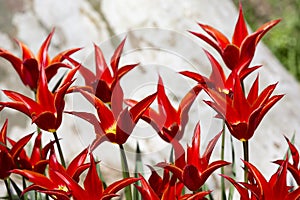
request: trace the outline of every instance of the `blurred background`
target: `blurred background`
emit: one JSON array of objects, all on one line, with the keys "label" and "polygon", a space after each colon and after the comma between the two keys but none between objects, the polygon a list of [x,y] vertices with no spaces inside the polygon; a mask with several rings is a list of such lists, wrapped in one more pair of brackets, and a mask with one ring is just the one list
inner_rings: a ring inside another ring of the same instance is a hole
[{"label": "blurred background", "polygon": [[[262,24],[272,19],[280,18],[283,20],[275,29],[270,32],[264,42],[270,49],[288,71],[300,81],[300,63],[299,59],[300,51],[300,11],[299,13],[300,5],[300,0],[262,0],[264,1],[256,0],[233,0],[234,4],[238,7],[239,2],[242,2],[245,16],[250,27],[254,30]],[[17,36],[18,28],[13,22],[14,14],[20,12],[26,12],[27,9],[34,9],[34,0],[0,0],[0,7],[1,16],[0,21],[0,29],[2,33],[6,33],[12,37]],[[101,4],[101,1],[97,0],[86,0],[96,11],[100,11],[97,4]],[[41,26],[47,27],[41,20],[40,22]]]}]

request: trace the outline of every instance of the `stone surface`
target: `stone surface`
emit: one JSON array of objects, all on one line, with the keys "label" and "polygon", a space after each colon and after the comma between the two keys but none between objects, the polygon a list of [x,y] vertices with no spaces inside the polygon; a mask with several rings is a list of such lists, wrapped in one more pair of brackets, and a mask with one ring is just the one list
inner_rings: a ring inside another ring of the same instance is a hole
[{"label": "stone surface", "polygon": [[[13,4],[8,0],[3,0],[0,7],[8,6],[1,14],[1,18],[5,16],[5,21],[0,21],[0,46],[19,54],[19,50],[11,38],[16,38],[24,42],[36,52],[47,34],[55,27],[55,34],[49,51],[53,55],[59,51],[75,47],[86,47],[83,51],[76,54],[74,58],[82,60],[85,65],[93,67],[93,43],[99,44],[103,49],[105,56],[109,59],[117,42],[127,35],[127,42],[121,63],[128,63],[140,62],[141,66],[134,70],[124,77],[122,84],[127,98],[133,98],[140,99],[154,91],[157,81],[158,73],[162,75],[169,96],[174,100],[174,105],[178,105],[180,100],[194,83],[180,76],[176,72],[182,70],[192,70],[208,75],[211,70],[202,50],[203,47],[215,52],[198,39],[189,34],[187,30],[201,31],[196,22],[202,22],[214,26],[230,37],[238,14],[232,2],[228,0],[212,0],[208,2],[204,0],[181,1],[177,0],[153,1],[123,0],[64,0],[63,4],[58,0],[18,0],[18,4]],[[287,94],[266,116],[250,143],[250,159],[268,178],[276,168],[270,161],[282,158],[288,147],[283,139],[283,134],[290,137],[296,132],[296,144],[299,148],[300,141],[299,132],[300,106],[299,102],[300,96],[299,84],[286,71],[265,46],[261,44],[258,48],[253,64],[261,64],[265,65],[259,70],[262,89],[268,84],[279,82],[276,94]],[[170,147],[165,143],[160,141],[152,129],[142,122],[138,126],[125,147],[129,156],[131,169],[133,169],[134,151],[137,138],[140,142],[144,162],[150,165],[169,158]],[[93,129],[81,120],[66,115],[58,134],[62,139],[63,147],[70,159],[88,145],[93,138]],[[212,119],[214,112],[202,103],[202,99],[208,97],[201,95],[193,106],[190,113],[190,122],[186,130],[186,134],[182,141],[184,145],[190,141],[195,124],[200,120],[202,128],[202,141],[204,149],[208,142],[222,127],[221,122],[216,119]],[[110,144],[105,144],[97,150],[96,155],[102,162],[104,171],[111,173],[105,177],[111,181],[116,176],[120,175],[119,156],[117,148]],[[23,115],[7,110],[0,112],[2,122],[7,116],[10,121],[9,134],[13,134],[17,138],[34,130],[35,126],[29,126],[30,121]],[[0,88],[18,90],[30,95],[30,91],[26,88],[21,88],[18,78],[12,67],[0,58]],[[84,101],[68,96],[67,101],[69,110],[83,106],[88,106]],[[239,161],[242,156],[242,148],[238,141],[234,140],[236,147],[236,156],[238,171],[241,171]],[[219,158],[219,144],[213,156],[213,160]],[[216,189],[219,183],[211,179],[209,184]],[[247,83],[252,84],[256,74],[246,79]],[[45,141],[53,136],[46,134]],[[117,37],[110,37],[115,33]],[[1,93],[1,100],[5,99]]]}]

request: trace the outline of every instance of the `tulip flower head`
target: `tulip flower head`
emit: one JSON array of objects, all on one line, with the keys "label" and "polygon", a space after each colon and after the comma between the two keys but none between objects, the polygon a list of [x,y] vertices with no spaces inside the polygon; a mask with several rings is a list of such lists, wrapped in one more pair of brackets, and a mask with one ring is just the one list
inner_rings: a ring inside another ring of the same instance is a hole
[{"label": "tulip flower head", "polygon": [[66,94],[68,89],[74,81],[73,77],[78,69],[79,68],[75,68],[69,71],[59,87],[56,91],[52,92],[49,90],[48,85],[47,79],[44,68],[41,68],[40,73],[36,95],[36,100],[32,100],[32,99],[24,95],[17,92],[6,90],[3,91],[6,96],[10,98],[13,102],[0,102],[0,105],[14,109],[19,111],[25,114],[31,118],[33,123],[35,123],[39,128],[50,132],[54,132],[58,129],[61,124],[62,120],[62,116],[65,104],[64,98]]},{"label": "tulip flower head", "polygon": [[86,67],[85,67],[73,59],[68,57],[68,60],[76,66],[80,66],[79,71],[83,77],[85,82],[85,86],[77,86],[72,89],[76,91],[79,88],[87,90],[94,94],[105,103],[110,103],[113,91],[116,84],[121,78],[131,70],[138,66],[138,64],[131,64],[123,66],[119,68],[119,64],[122,52],[125,44],[126,37],[120,44],[115,51],[111,59],[110,63],[110,67],[108,66],[103,54],[99,46],[94,45],[96,72],[95,74]]},{"label": "tulip flower head", "polygon": [[123,92],[119,82],[117,82],[112,97],[111,107],[109,107],[100,99],[93,94],[83,90],[80,90],[81,94],[96,108],[98,119],[94,114],[86,112],[79,112],[75,111],[71,112],[67,112],[83,119],[90,123],[94,126],[96,137],[92,145],[91,144],[91,149],[94,149],[104,141],[109,141],[113,143],[121,144],[125,143],[132,132],[136,124],[143,114],[155,99],[156,97],[156,93],[148,96],[142,100],[138,102],[134,107],[128,108],[123,109]]},{"label": "tulip flower head", "polygon": [[240,3],[239,15],[234,31],[231,42],[225,35],[218,30],[210,26],[205,24],[199,23],[199,26],[211,37],[208,37],[202,33],[190,32],[207,43],[215,49],[221,56],[226,65],[230,70],[234,71],[238,74],[242,73],[242,71],[247,69],[254,56],[257,45],[263,36],[273,27],[281,21],[279,20],[274,20],[267,23],[258,28],[254,33],[250,34],[248,32],[245,20],[243,14],[242,7]]},{"label": "tulip flower head", "polygon": [[216,135],[209,143],[203,155],[200,157],[200,124],[198,123],[195,128],[192,146],[187,148],[186,153],[180,143],[176,140],[173,140],[172,142],[175,152],[175,164],[170,164],[163,162],[157,164],[157,166],[162,167],[168,170],[174,174],[189,190],[193,191],[197,191],[205,182],[210,175],[217,169],[221,167],[229,164],[228,162],[221,160],[210,163],[209,162],[212,152],[222,132]]},{"label": "tulip flower head", "polygon": [[68,50],[61,52],[51,59],[48,53],[48,49],[52,38],[54,34],[54,29],[53,29],[41,46],[37,55],[35,56],[32,52],[26,45],[19,41],[17,42],[22,50],[23,55],[21,59],[10,52],[4,49],[0,48],[0,57],[2,57],[11,63],[14,68],[18,74],[25,86],[28,86],[31,90],[36,91],[38,87],[39,78],[41,69],[45,69],[46,79],[48,83],[57,72],[59,68],[71,68],[71,66],[63,62],[67,57],[80,50],[80,48],[76,48]]}]

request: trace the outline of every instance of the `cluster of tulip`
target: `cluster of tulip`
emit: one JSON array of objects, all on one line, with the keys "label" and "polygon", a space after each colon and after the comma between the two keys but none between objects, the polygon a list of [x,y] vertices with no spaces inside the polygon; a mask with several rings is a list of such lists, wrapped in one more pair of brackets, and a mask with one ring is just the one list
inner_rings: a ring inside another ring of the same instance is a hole
[{"label": "cluster of tulip", "polygon": [[[276,199],[295,200],[300,199],[300,181],[299,154],[296,147],[286,138],[290,152],[285,159],[275,161],[279,168],[268,181],[249,160],[248,143],[266,114],[284,95],[272,95],[277,84],[269,85],[259,93],[259,77],[255,79],[247,94],[244,88],[245,78],[260,67],[250,65],[255,53],[257,45],[264,35],[281,20],[269,21],[253,33],[248,33],[241,6],[231,43],[220,31],[208,25],[198,24],[206,33],[190,32],[217,50],[230,73],[226,75],[221,65],[211,53],[205,51],[212,68],[211,74],[207,77],[194,72],[182,71],[180,74],[195,81],[195,85],[180,102],[178,109],[174,108],[166,93],[162,77],[158,80],[157,91],[141,100],[125,99],[120,82],[123,76],[139,65],[137,64],[119,66],[123,48],[126,42],[125,38],[116,49],[108,65],[100,48],[96,44],[94,48],[96,69],[94,73],[71,56],[81,49],[77,48],[63,51],[50,60],[48,50],[54,30],[49,34],[36,55],[23,43],[18,42],[23,54],[21,58],[4,49],[0,49],[0,56],[10,62],[24,84],[32,90],[34,99],[14,91],[2,90],[11,101],[0,102],[0,109],[9,108],[19,111],[28,116],[37,127],[37,133],[26,135],[16,142],[7,134],[8,120],[3,124],[0,134],[0,179],[4,181],[9,199],[13,199],[16,195],[21,199],[31,199],[36,198],[105,200],[115,198],[124,189],[126,199],[165,200],[175,199],[190,200],[213,199],[213,191],[204,187],[208,178],[218,169],[231,164],[221,159],[210,163],[210,158],[217,142],[221,136],[225,134],[225,129],[221,131],[209,142],[203,154],[200,154],[200,122],[196,125],[191,145],[185,149],[180,142],[189,119],[188,112],[200,92],[204,92],[212,99],[203,101],[217,113],[216,117],[223,121],[232,136],[244,145],[244,168],[245,178],[244,182],[238,182],[232,177],[221,175],[222,178],[230,181],[243,200],[267,200]],[[144,120],[156,131],[162,140],[170,144],[173,149],[173,160],[169,162],[160,162],[155,166],[165,170],[160,174],[150,166],[152,173],[147,181],[141,173],[131,178],[128,168],[123,145],[130,136],[139,120]],[[73,115],[89,122],[94,127],[95,137],[92,143],[66,165],[56,130],[60,127],[65,114]],[[124,165],[123,178],[107,186],[104,182],[97,169],[98,162],[94,158],[93,151],[105,142],[109,142],[119,145]],[[65,110],[65,95],[81,94],[95,109],[95,113]],[[49,82],[57,73],[60,68],[66,68],[67,72],[53,88],[49,89]],[[44,146],[41,141],[42,134],[53,134],[55,139]],[[76,72],[86,81],[84,86],[74,84]],[[35,141],[29,157],[25,146],[35,135]],[[286,179],[289,171],[298,186],[289,186]],[[20,175],[23,179],[23,188],[12,178],[12,174]],[[158,104],[157,110],[150,106],[156,100]],[[292,154],[292,164],[288,159]],[[86,176],[81,174],[87,170]],[[223,199],[227,198],[224,191]],[[58,154],[60,158],[60,163],[57,158]]]}]

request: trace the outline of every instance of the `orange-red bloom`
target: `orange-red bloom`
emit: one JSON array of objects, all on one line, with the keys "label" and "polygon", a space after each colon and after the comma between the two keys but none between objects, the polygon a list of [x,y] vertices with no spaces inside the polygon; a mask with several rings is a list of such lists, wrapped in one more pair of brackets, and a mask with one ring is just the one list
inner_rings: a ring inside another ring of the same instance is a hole
[{"label": "orange-red bloom", "polygon": [[62,116],[65,104],[64,98],[67,91],[70,86],[74,81],[73,78],[78,68],[75,68],[69,71],[65,78],[62,82],[58,89],[53,93],[49,91],[47,79],[44,68],[41,68],[40,72],[40,76],[38,80],[38,85],[36,95],[36,101],[28,97],[16,92],[7,90],[3,91],[6,96],[13,100],[12,102],[0,102],[0,105],[14,109],[19,111],[25,114],[31,118],[33,123],[34,123],[40,128],[47,131],[52,132],[56,131],[59,127],[62,121]]},{"label": "orange-red bloom", "polygon": [[84,162],[88,154],[88,150],[84,149],[79,155],[74,158],[66,170],[57,160],[53,151],[51,154],[49,159],[48,178],[46,175],[35,172],[30,170],[24,169],[23,170],[17,169],[10,171],[13,173],[21,175],[27,178],[33,184],[26,188],[23,192],[23,194],[29,191],[33,190],[44,193],[59,199],[66,200],[70,197],[73,191],[69,187],[67,180],[69,178],[75,182],[79,182],[79,177],[83,171],[90,167],[90,164],[85,164]]},{"label": "orange-red bloom", "polygon": [[[209,191],[203,191],[192,194],[182,194],[182,190],[184,185],[180,182],[176,183],[177,177],[176,179],[174,175],[170,180],[169,177],[169,172],[167,172],[167,178],[165,172],[162,180],[157,173],[152,171],[152,174],[149,179],[149,183],[146,181],[142,175],[140,175],[141,180],[141,186],[139,186],[135,185],[135,186],[139,191],[140,192],[143,199],[144,200],[168,200],[172,199],[185,200],[206,200],[205,196],[211,192]],[[159,187],[161,188],[156,188]]]},{"label": "orange-red bloom", "polygon": [[[249,183],[237,182],[231,178],[223,175],[224,177],[232,183],[239,193],[241,197],[240,200],[272,200],[276,199],[285,200],[298,200],[300,197],[300,186],[294,190],[290,190],[293,187],[287,186],[287,160],[285,160],[278,169],[271,177],[268,182],[261,173],[255,166],[248,162],[244,161],[246,167],[247,167],[249,174]],[[247,192],[250,191],[250,195],[249,192]]]},{"label": "orange-red bloom", "polygon": [[259,42],[264,35],[281,20],[274,20],[267,23],[258,28],[254,33],[250,34],[248,32],[245,20],[244,18],[241,3],[240,5],[239,16],[234,31],[231,43],[225,35],[216,29],[208,25],[203,24],[199,23],[199,26],[211,37],[208,37],[202,33],[190,32],[201,39],[218,51],[227,66],[231,70],[236,70],[239,75],[243,70],[247,69],[254,56],[256,47]]},{"label": "orange-red bloom", "polygon": [[104,188],[103,184],[97,172],[96,165],[96,164],[92,155],[90,153],[90,157],[91,163],[83,184],[84,184],[84,188],[83,188],[75,181],[70,177],[65,175],[59,171],[55,172],[58,177],[65,181],[66,185],[69,189],[74,200],[108,200],[119,195],[115,194],[120,190],[133,183],[141,179],[137,178],[126,178],[115,182],[108,186],[109,187]]},{"label": "orange-red bloom", "polygon": [[[212,68],[212,69],[211,73],[209,77],[206,77],[197,73],[189,71],[183,71],[179,73],[190,78],[198,82],[203,88],[206,92],[208,92],[208,88],[211,89],[215,90],[221,93],[228,94],[234,93],[233,92],[237,74],[236,71],[231,72],[228,76],[227,78],[222,67],[218,61],[208,52],[204,50],[211,64]],[[248,68],[244,70],[238,75],[241,82],[242,81],[249,75],[249,74],[257,69],[262,66],[253,66],[255,67]]]},{"label": "orange-red bloom", "polygon": [[[41,137],[42,139],[42,134],[41,132],[37,135],[31,154],[30,158],[24,149],[22,149],[18,157],[14,159],[14,160],[18,167],[18,169],[25,169],[37,172],[43,174],[48,163],[47,155],[49,151],[53,148],[53,142],[52,141],[43,147],[42,146]],[[12,146],[16,145],[16,142],[9,138],[8,139]]]},{"label": "orange-red bloom", "polygon": [[121,144],[125,143],[132,132],[136,124],[143,114],[154,100],[156,97],[156,93],[148,96],[142,100],[134,106],[129,109],[127,108],[123,109],[122,105],[123,103],[123,92],[118,81],[117,81],[114,92],[112,95],[111,109],[101,100],[93,94],[90,93],[83,90],[79,90],[83,95],[97,110],[99,121],[94,114],[86,112],[68,112],[81,118],[87,121],[93,125],[96,133],[96,138],[91,146],[91,149],[95,149],[99,144],[105,141],[109,141],[113,143]]},{"label": "orange-red bloom", "polygon": [[18,141],[13,143],[11,148],[10,149],[7,145],[8,138],[7,137],[7,132],[8,120],[6,120],[1,130],[0,134],[0,179],[6,179],[11,174],[11,170],[17,168],[17,163],[14,161],[18,161],[18,159],[20,155],[23,150],[24,146],[28,143],[31,138],[33,134],[30,134],[23,137]]},{"label": "orange-red bloom", "polygon": [[[161,77],[159,75],[159,79],[157,89],[158,113],[153,109],[149,107],[143,115],[142,118],[152,126],[157,132],[162,139],[169,143],[173,139],[180,140],[182,137],[187,123],[189,119],[188,113],[194,101],[202,88],[199,84],[193,88],[184,96],[179,105],[178,111],[172,105],[166,94],[163,82]],[[126,103],[132,106],[134,106],[137,102],[133,100],[126,100]]]},{"label": "orange-red bloom", "polygon": [[[291,143],[287,137],[285,137],[286,140],[289,146],[290,151],[292,155],[293,163],[288,163],[287,169],[288,167],[288,169],[291,173],[298,185],[299,187],[300,185],[300,167],[299,162],[300,158],[299,153],[296,147]],[[273,163],[275,163],[281,165],[285,161],[283,160],[278,160]]]},{"label": "orange-red bloom", "polygon": [[227,126],[232,135],[239,140],[244,141],[249,140],[253,135],[258,126],[265,115],[272,107],[277,102],[284,96],[282,95],[277,95],[271,96],[277,84],[270,85],[266,88],[258,95],[258,85],[259,87],[258,76],[252,86],[246,99],[243,89],[242,90],[241,82],[237,76],[234,85],[234,93],[228,93],[220,92],[210,88],[206,90],[208,94],[212,99],[214,101],[204,101],[218,113],[217,117],[224,119]]},{"label": "orange-red bloom", "polygon": [[41,46],[37,55],[35,56],[32,52],[26,45],[21,42],[17,41],[17,42],[22,50],[23,55],[21,59],[10,52],[4,49],[0,49],[0,56],[4,58],[10,62],[18,74],[24,84],[24,85],[28,86],[31,90],[36,91],[41,68],[45,70],[48,83],[57,72],[60,67],[71,68],[71,66],[62,62],[69,56],[79,50],[81,48],[76,48],[64,51],[56,55],[54,58],[50,59],[48,52],[48,50],[52,37],[54,33],[54,29],[53,29]]},{"label": "orange-red bloom", "polygon": [[209,162],[212,152],[222,132],[215,136],[209,143],[203,155],[200,157],[200,124],[198,123],[195,129],[192,146],[187,148],[187,152],[186,153],[181,145],[178,141],[174,140],[172,142],[175,152],[175,164],[170,164],[163,162],[156,165],[162,167],[168,170],[174,174],[188,189],[192,191],[196,191],[201,188],[210,175],[217,169],[221,167],[229,164],[228,162],[221,160],[210,163]]},{"label": "orange-red bloom", "polygon": [[92,93],[105,103],[110,103],[112,94],[115,86],[117,82],[123,76],[139,64],[131,64],[123,66],[119,69],[119,63],[123,49],[125,44],[126,37],[120,44],[115,51],[111,58],[110,65],[112,67],[108,67],[103,54],[100,48],[96,45],[94,45],[95,57],[96,72],[95,74],[86,67],[85,67],[76,61],[70,58],[67,59],[76,66],[80,66],[79,71],[82,75],[84,79],[85,83],[84,87],[77,86],[72,89],[76,90],[78,88],[84,88]]}]

